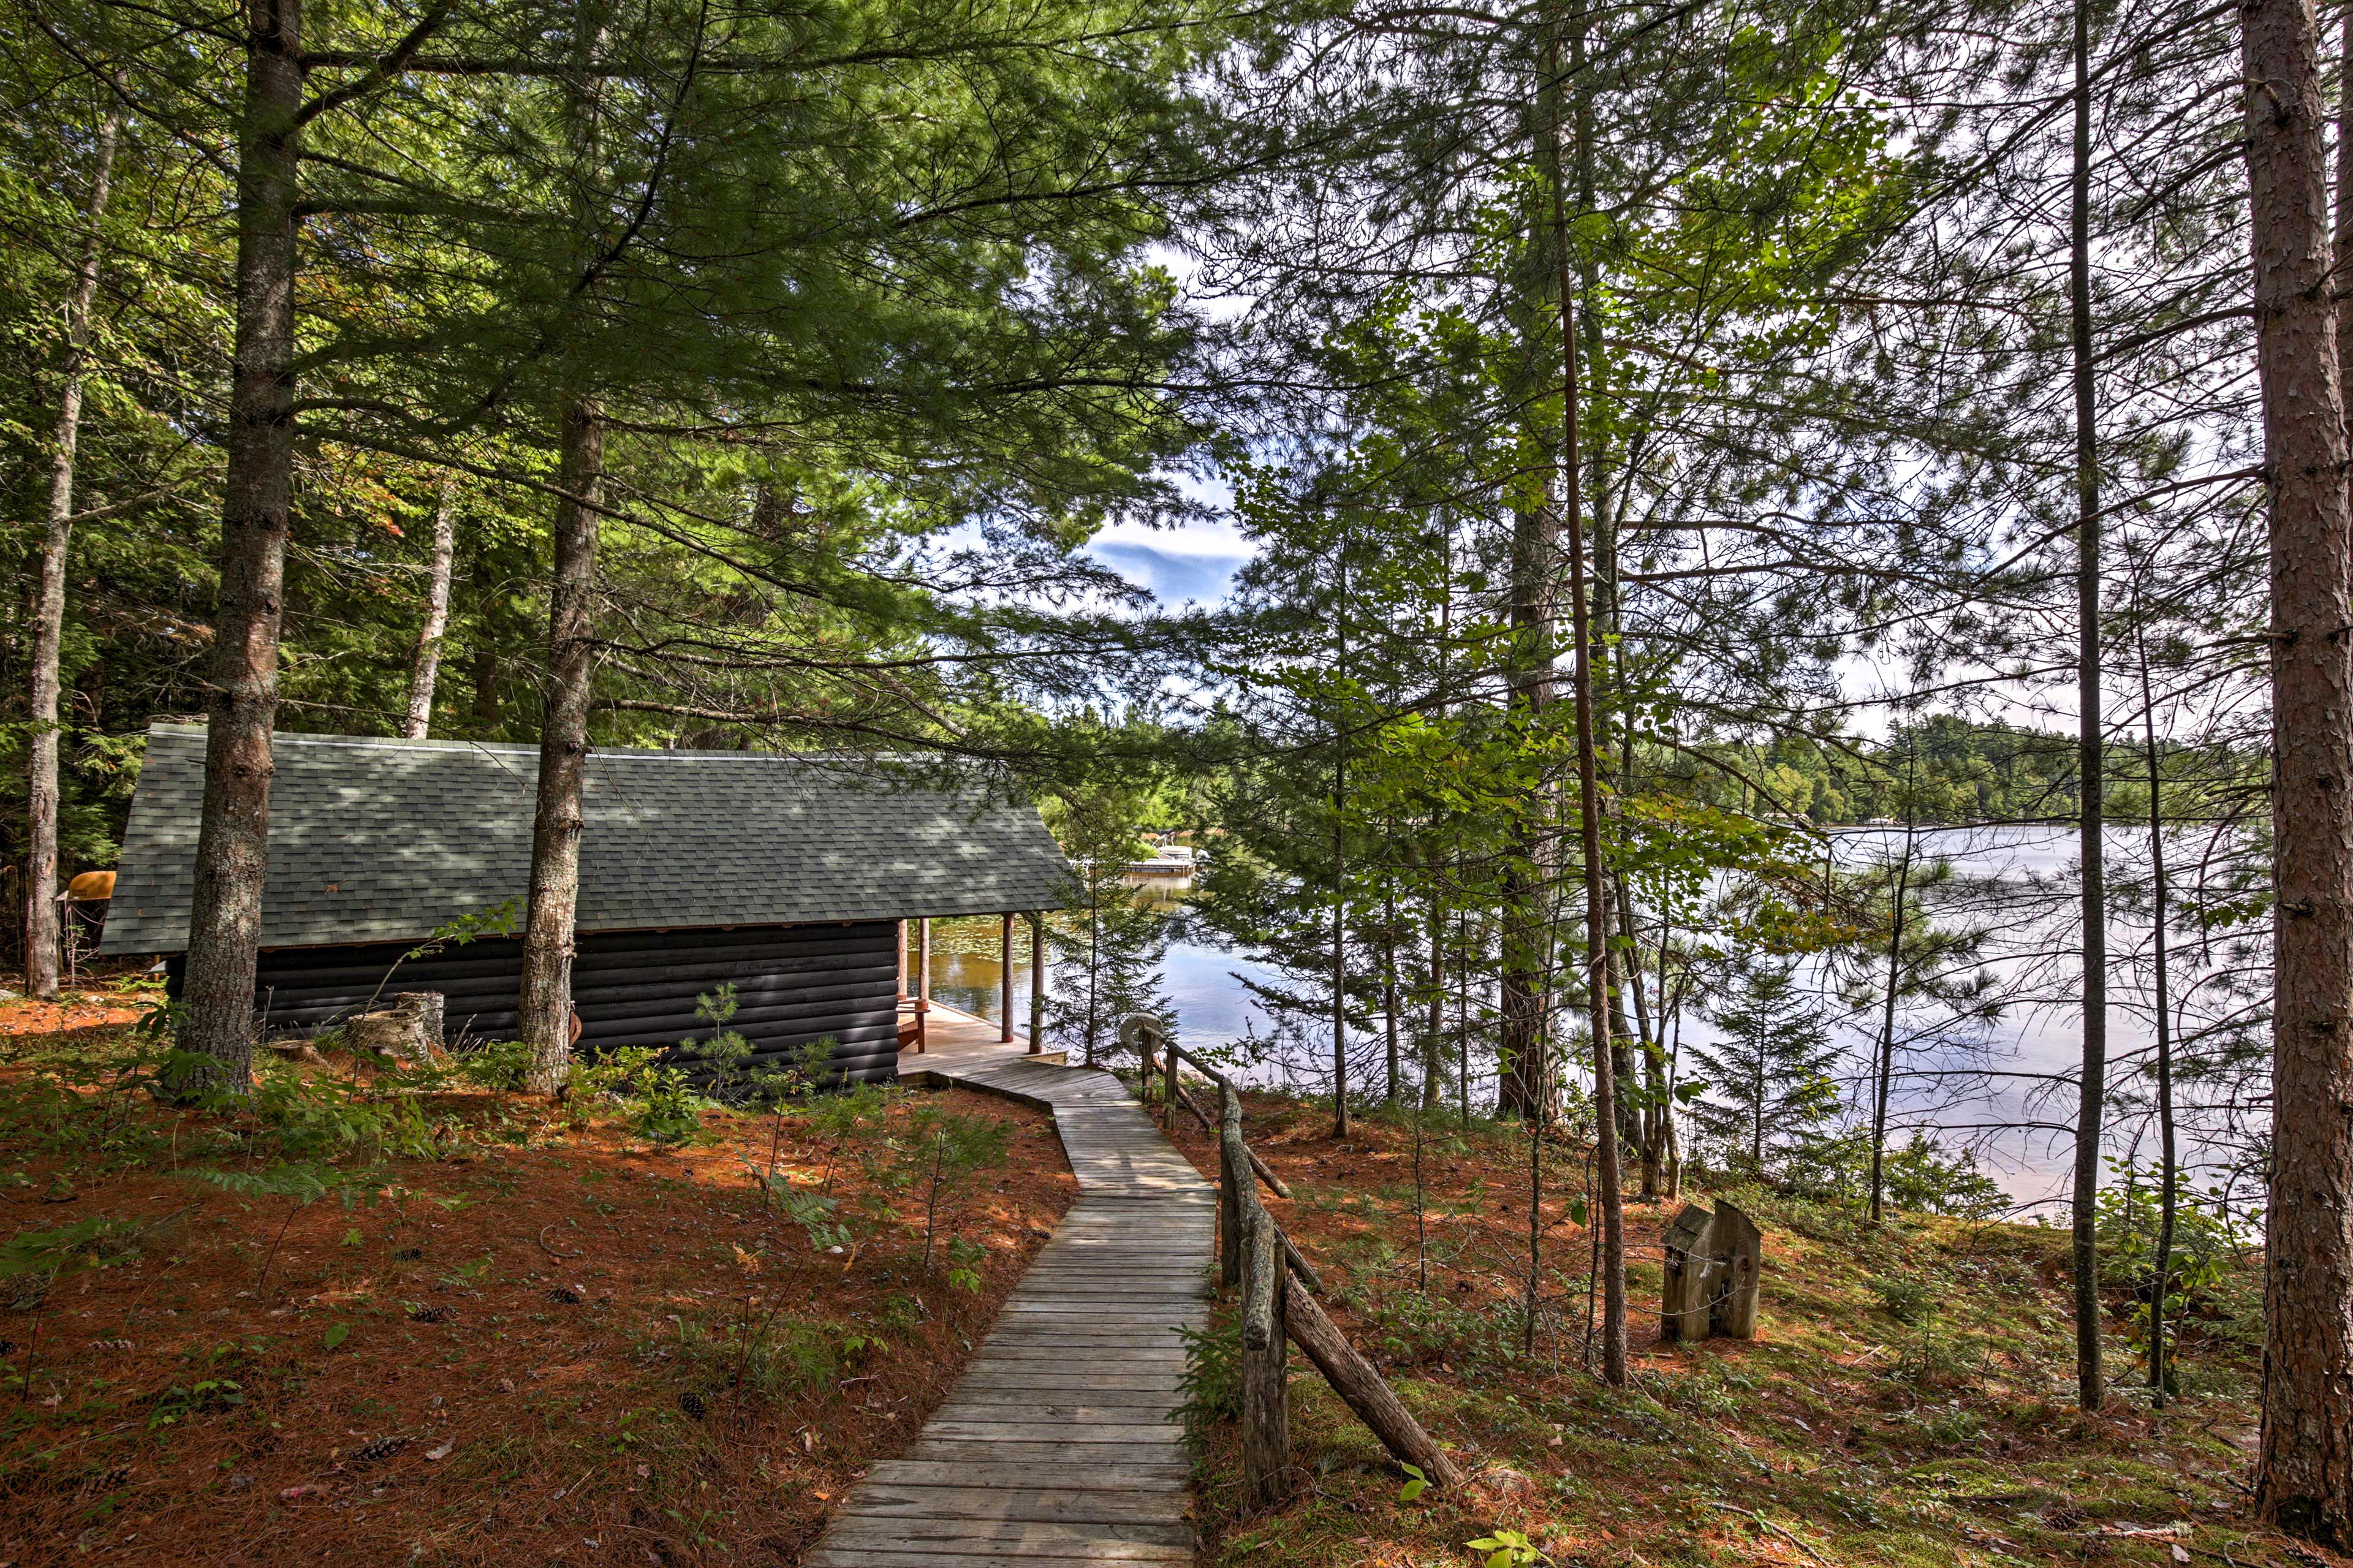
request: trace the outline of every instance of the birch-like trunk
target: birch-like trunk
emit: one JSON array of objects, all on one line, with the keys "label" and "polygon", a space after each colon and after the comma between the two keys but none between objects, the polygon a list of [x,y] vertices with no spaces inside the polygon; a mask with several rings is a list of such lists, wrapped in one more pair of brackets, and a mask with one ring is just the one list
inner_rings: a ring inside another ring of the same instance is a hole
[{"label": "birch-like trunk", "polygon": [[2331,262],[2317,20],[2309,0],[2249,0],[2241,8],[2253,302],[2269,490],[2274,955],[2273,1164],[2266,1213],[2266,1372],[2256,1498],[2263,1517],[2293,1533],[2338,1547],[2353,1544],[2353,674],[2348,668],[2345,627],[2353,622],[2353,514],[2347,493],[2348,438]]},{"label": "birch-like trunk", "polygon": [[28,858],[26,884],[26,964],[27,989],[36,998],[55,999],[59,986],[60,931],[58,899],[60,723],[60,661],[68,562],[90,318],[100,273],[101,229],[123,116],[118,106],[105,113],[94,145],[92,176],[84,213],[87,227],[67,301],[65,350],[59,368],[58,410],[53,430],[44,533],[30,607],[30,674],[28,782]]},{"label": "birch-like trunk", "polygon": [[552,1096],[564,1086],[570,1061],[571,990],[584,817],[583,800],[594,658],[593,609],[603,458],[601,418],[594,405],[575,401],[560,417],[560,499],[554,516],[554,565],[550,593],[550,659],[545,683],[529,893],[523,943],[518,1034],[531,1054],[525,1089]]},{"label": "birch-like trunk", "polygon": [[289,529],[297,419],[293,410],[300,141],[301,0],[248,0],[248,59],[237,174],[237,322],[229,395],[217,610],[205,698],[207,724],[206,773],[192,899],[180,1045],[208,1060],[202,1085],[242,1094],[250,1090],[255,984],[267,858],[284,555]]},{"label": "birch-like trunk", "polygon": [[413,657],[404,734],[413,741],[428,737],[442,652],[442,643],[447,630],[453,573],[456,475],[445,473],[437,500],[425,614]]},{"label": "birch-like trunk", "polygon": [[[1334,1096],[1334,1138],[1345,1139],[1351,1131],[1346,1024],[1346,970],[1345,931],[1347,899],[1345,874],[1346,742],[1344,710],[1335,707],[1334,730],[1333,813],[1333,906],[1331,947]],[[1345,683],[1348,663],[1347,622],[1347,554],[1345,536],[1336,559],[1336,591],[1334,613],[1337,673]]]}]

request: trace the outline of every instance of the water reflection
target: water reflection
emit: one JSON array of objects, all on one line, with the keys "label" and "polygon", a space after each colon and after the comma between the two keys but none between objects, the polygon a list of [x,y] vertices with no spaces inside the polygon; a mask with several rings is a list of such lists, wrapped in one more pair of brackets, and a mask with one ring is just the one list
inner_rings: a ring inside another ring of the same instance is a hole
[{"label": "water reflection", "polygon": [[[1187,942],[1171,942],[1162,970],[1163,984],[1185,1027],[1198,1041],[1208,1045],[1240,1038],[1255,1012],[1245,991],[1231,978],[1235,970],[1259,974],[1258,967],[1235,954]],[[934,1000],[993,1022],[1002,1022],[1000,931],[995,917],[934,922],[930,973]],[[1180,911],[1195,883],[1192,876],[1131,875],[1124,879],[1150,905],[1171,916]],[[1026,921],[1016,920],[1013,934],[1013,1018],[1025,1027],[1029,1016],[1030,968]]]}]

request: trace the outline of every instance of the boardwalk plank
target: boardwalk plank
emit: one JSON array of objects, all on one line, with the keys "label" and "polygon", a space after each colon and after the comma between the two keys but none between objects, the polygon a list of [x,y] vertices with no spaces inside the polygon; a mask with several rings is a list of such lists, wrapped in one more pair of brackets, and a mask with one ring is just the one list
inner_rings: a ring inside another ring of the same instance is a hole
[{"label": "boardwalk plank", "polygon": [[1214,1189],[1175,1151],[1121,1084],[1107,1073],[995,1057],[964,1067],[946,1056],[926,1067],[931,1076],[1050,1108],[1082,1194],[1005,1305],[960,1380],[902,1458],[878,1463],[844,1501],[841,1511],[805,1562],[807,1568],[1075,1568],[1082,1563],[1189,1564],[1196,1538],[1188,1515],[1190,1464],[1173,1410],[1187,1362],[1177,1327],[1205,1324],[1216,1223]]},{"label": "boardwalk plank", "polygon": [[1018,1464],[961,1463],[902,1459],[882,1461],[871,1467],[867,1480],[871,1484],[893,1487],[1028,1487],[1039,1485],[1042,1474],[1054,1489],[1117,1493],[1189,1492],[1189,1468],[1183,1462],[1071,1465],[1042,1472],[1039,1467]]}]

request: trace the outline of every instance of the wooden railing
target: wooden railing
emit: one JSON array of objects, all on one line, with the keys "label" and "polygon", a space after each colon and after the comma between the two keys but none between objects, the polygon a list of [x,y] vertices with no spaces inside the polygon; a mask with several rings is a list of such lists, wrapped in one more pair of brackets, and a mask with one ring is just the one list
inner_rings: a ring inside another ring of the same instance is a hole
[{"label": "wooden railing", "polygon": [[[1339,1395],[1400,1463],[1413,1467],[1434,1488],[1459,1489],[1465,1477],[1457,1463],[1428,1433],[1314,1298],[1324,1286],[1260,1198],[1259,1184],[1287,1201],[1291,1191],[1243,1139],[1241,1097],[1230,1079],[1176,1045],[1156,1018],[1133,1014],[1120,1025],[1120,1041],[1141,1058],[1145,1079],[1161,1079],[1164,1123],[1173,1132],[1177,1108],[1187,1110],[1219,1143],[1219,1243],[1222,1283],[1240,1291],[1241,1427],[1245,1493],[1254,1505],[1278,1501],[1287,1493],[1290,1465],[1287,1344],[1295,1342]],[[1179,1062],[1188,1064],[1219,1089],[1219,1115],[1214,1123],[1179,1081]]]}]

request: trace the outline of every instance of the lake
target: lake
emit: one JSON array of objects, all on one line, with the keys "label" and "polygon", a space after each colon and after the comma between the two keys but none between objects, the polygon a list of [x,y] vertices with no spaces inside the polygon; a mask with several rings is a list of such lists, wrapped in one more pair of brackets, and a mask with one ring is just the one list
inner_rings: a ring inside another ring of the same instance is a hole
[{"label": "lake", "polygon": [[[1905,1066],[1893,1119],[1977,1150],[1987,1169],[2021,1205],[2047,1206],[2064,1194],[2073,1156],[2073,1075],[2082,1050],[2075,945],[2075,845],[2070,827],[1976,826],[1922,830],[1915,855],[1950,863],[1955,882],[1939,896],[1940,919],[1992,927],[1984,965],[2018,997],[1996,1026],[1968,1049],[1927,1050]],[[1242,955],[1199,940],[1171,942],[1160,975],[1187,1044],[1211,1047],[1277,1033],[1236,974],[1273,983],[1281,977]],[[2126,914],[2111,920],[2110,1084],[2146,1100],[2146,1060],[2155,1039],[2145,994],[2148,923]],[[940,1001],[995,1020],[999,1000],[995,921],[967,923],[957,941],[935,944],[931,980]],[[2208,1181],[2242,1160],[2243,1083],[2180,1084],[2188,1161],[2204,1166]],[[2204,1026],[2246,1003],[2224,993],[2231,958],[2186,947],[2177,952],[2175,995],[2196,1003],[2181,1016],[2186,1028]],[[1855,1063],[1851,1100],[1860,1104],[1862,1071],[1878,1025],[1875,1005],[1854,1016],[1817,963],[1802,972]],[[1246,1077],[1328,1091],[1328,1035],[1319,1033],[1303,1047],[1266,1050],[1242,1068]],[[1900,847],[1900,828],[1834,829],[1836,863],[1851,870]],[[2147,830],[2111,827],[2107,842],[2110,882],[2146,881]],[[2155,1137],[2147,1111],[2111,1113],[2107,1152],[2154,1159]],[[2168,834],[2168,884],[2185,888],[2197,867]],[[1688,1011],[1680,1023],[1682,1045],[1704,1045],[1715,1037],[1704,1016]],[[1015,1018],[1028,1019],[1029,971],[1024,945],[1016,954]],[[1152,879],[1149,885],[1174,902],[1187,891],[1183,879]],[[1377,1057],[1377,1040],[1365,1039],[1358,1048]]]}]

